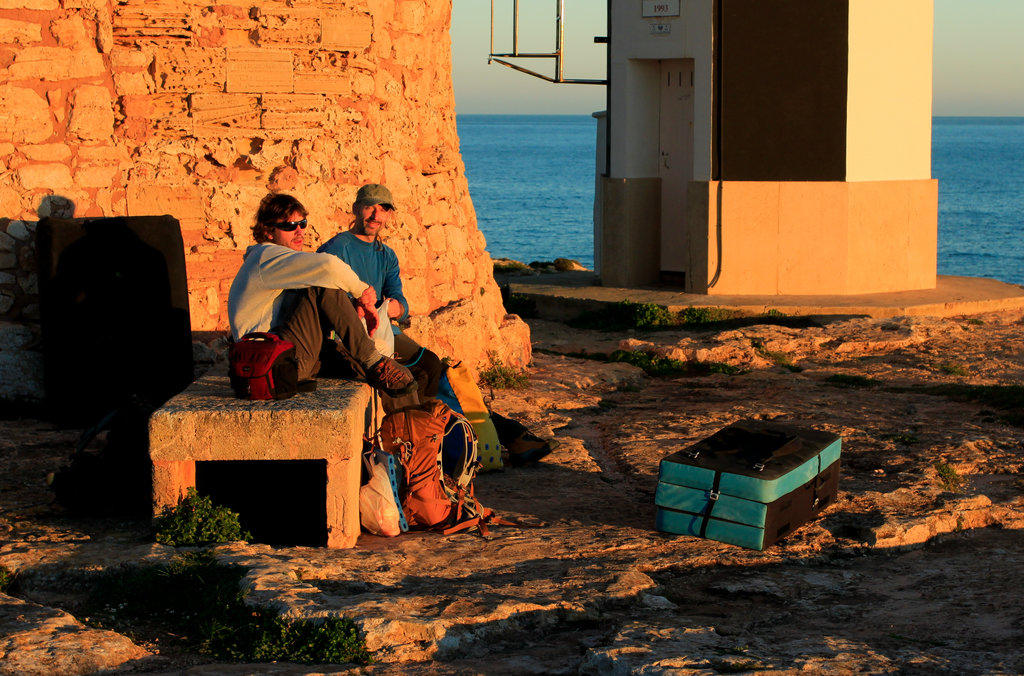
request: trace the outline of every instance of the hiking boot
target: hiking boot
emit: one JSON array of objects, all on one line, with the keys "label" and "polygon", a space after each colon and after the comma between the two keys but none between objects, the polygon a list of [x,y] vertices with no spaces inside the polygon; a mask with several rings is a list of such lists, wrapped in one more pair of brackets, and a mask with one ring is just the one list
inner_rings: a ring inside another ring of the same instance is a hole
[{"label": "hiking boot", "polygon": [[383,357],[367,369],[366,378],[367,383],[372,387],[379,390],[392,397],[402,396],[416,391],[418,384],[409,369],[399,364],[394,359]]}]

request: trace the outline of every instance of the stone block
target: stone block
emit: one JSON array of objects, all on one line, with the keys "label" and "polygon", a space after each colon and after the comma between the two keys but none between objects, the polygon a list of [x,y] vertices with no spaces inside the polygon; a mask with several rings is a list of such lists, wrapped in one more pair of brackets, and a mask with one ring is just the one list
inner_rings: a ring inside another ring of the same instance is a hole
[{"label": "stone block", "polygon": [[21,150],[28,160],[38,162],[61,162],[70,159],[71,155],[71,150],[69,146],[63,143],[47,143],[49,144],[27,145],[21,146]]},{"label": "stone block", "polygon": [[72,49],[60,47],[36,46],[25,48],[16,52],[14,61],[8,69],[10,80],[35,79],[49,82],[72,79],[86,78],[103,76],[107,71],[101,54],[94,49]]},{"label": "stone block", "polygon": [[175,94],[143,96],[123,96],[121,101],[127,125],[135,118],[148,133],[154,132],[164,135],[179,136],[192,134],[192,123],[187,96]]},{"label": "stone block", "polygon": [[258,44],[266,46],[311,47],[318,44],[321,33],[321,7],[289,3],[283,4],[261,3],[255,18],[258,25],[256,32]]},{"label": "stone block", "polygon": [[83,17],[78,14],[55,20],[50,23],[50,32],[56,39],[59,46],[75,49],[85,49],[95,46],[95,36],[88,31]]},{"label": "stone block", "polygon": [[354,12],[350,10],[337,8],[325,8],[322,24],[321,44],[326,49],[349,51],[363,51],[370,45],[373,33],[373,20],[368,14]]},{"label": "stone block", "polygon": [[191,27],[192,21],[190,3],[156,2],[143,3],[135,2],[128,5],[114,2],[113,35],[116,43],[131,44],[140,39],[152,40],[165,42],[187,41],[193,34]]},{"label": "stone block", "polygon": [[283,401],[255,402],[234,398],[226,375],[208,373],[169,401],[152,416],[150,423],[150,455],[153,462],[153,497],[154,514],[174,505],[195,483],[196,461],[229,461],[326,460],[328,548],[353,547],[360,532],[358,498],[361,473],[362,436],[366,431],[366,410],[371,398],[369,388],[363,384],[345,380],[321,379],[316,392],[302,394]]},{"label": "stone block", "polygon": [[290,51],[280,50],[229,48],[227,52],[226,81],[226,91],[234,93],[278,93],[291,92],[293,88],[293,57]]},{"label": "stone block", "polygon": [[53,134],[53,120],[47,100],[32,89],[7,85],[0,85],[0,139],[17,143],[40,143],[49,139]]},{"label": "stone block", "polygon": [[320,128],[325,123],[325,103],[324,96],[317,94],[298,94],[280,95],[268,94],[261,97],[263,112],[260,125],[266,130],[307,130],[311,132]]},{"label": "stone block", "polygon": [[68,125],[68,132],[84,141],[100,141],[110,139],[113,134],[114,116],[111,93],[106,87],[93,85],[82,85],[71,91],[71,113]]},{"label": "stone block", "polygon": [[153,54],[147,51],[144,51],[137,46],[119,46],[112,49],[110,58],[112,68],[117,69],[142,69],[147,67],[153,60]]},{"label": "stone block", "polygon": [[114,89],[117,96],[142,96],[150,94],[155,91],[155,84],[148,72],[120,72],[113,75],[114,85]]},{"label": "stone block", "polygon": [[0,10],[16,10],[23,9],[45,11],[60,9],[60,0],[0,0]]},{"label": "stone block", "polygon": [[225,64],[225,50],[221,48],[199,48],[174,45],[157,51],[154,58],[154,78],[161,91],[216,92],[223,91],[226,77]]},{"label": "stone block", "polygon": [[58,191],[70,188],[73,183],[69,167],[63,164],[53,163],[28,164],[17,170],[21,186],[28,190],[41,189],[46,189]]},{"label": "stone block", "polygon": [[75,180],[78,185],[85,188],[101,188],[113,186],[115,177],[119,174],[119,169],[117,166],[105,165],[88,165],[77,167],[74,174]]},{"label": "stone block", "polygon": [[78,148],[77,155],[79,161],[98,163],[126,164],[130,161],[130,157],[126,149],[120,146],[104,145],[83,145]]},{"label": "stone block", "polygon": [[11,43],[19,45],[24,45],[41,41],[41,27],[38,23],[6,19],[0,19],[0,43]]},{"label": "stone block", "polygon": [[197,185],[161,185],[145,181],[130,181],[127,192],[127,215],[159,215],[168,214],[174,216],[179,222],[183,235],[190,231],[202,231],[206,225],[205,207],[202,192]]},{"label": "stone block", "polygon": [[257,132],[260,126],[260,108],[257,97],[241,94],[194,94],[191,98],[191,108],[195,134],[200,137],[205,136],[219,137],[241,135],[251,135]]}]

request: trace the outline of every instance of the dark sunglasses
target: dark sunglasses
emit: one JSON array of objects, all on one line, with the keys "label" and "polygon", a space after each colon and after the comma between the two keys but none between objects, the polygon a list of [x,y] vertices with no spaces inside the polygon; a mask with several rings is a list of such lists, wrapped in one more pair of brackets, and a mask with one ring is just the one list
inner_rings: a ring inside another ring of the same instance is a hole
[{"label": "dark sunglasses", "polygon": [[303,219],[296,221],[276,222],[267,224],[283,231],[294,231],[297,227],[303,229],[307,228],[307,219],[303,218]]}]

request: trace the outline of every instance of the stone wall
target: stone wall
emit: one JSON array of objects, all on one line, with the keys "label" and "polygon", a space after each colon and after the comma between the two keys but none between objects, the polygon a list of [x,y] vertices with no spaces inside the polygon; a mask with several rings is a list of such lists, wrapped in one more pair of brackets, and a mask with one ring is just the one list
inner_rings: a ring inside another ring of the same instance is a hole
[{"label": "stone wall", "polygon": [[[38,307],[32,234],[38,218],[48,215],[100,216],[170,214],[181,222],[186,251],[192,330],[225,330],[227,290],[251,236],[252,213],[267,190],[292,192],[310,208],[308,239],[314,247],[350,224],[350,207],[359,185],[369,182],[387,183],[399,204],[398,218],[385,239],[399,253],[414,321],[412,333],[439,352],[481,367],[492,353],[517,366],[529,361],[529,331],[517,317],[505,315],[468,191],[456,133],[449,32],[451,0],[230,0],[214,3],[195,0],[0,0],[0,356],[38,343]],[[4,370],[2,383],[7,388],[13,375]]]}]

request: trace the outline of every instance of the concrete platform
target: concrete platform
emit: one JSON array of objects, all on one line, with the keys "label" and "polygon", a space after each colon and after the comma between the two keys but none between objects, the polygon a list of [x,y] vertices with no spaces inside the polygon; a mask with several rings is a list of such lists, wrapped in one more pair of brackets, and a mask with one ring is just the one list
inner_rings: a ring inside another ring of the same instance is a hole
[{"label": "concrete platform", "polygon": [[495,275],[499,285],[538,302],[538,310],[544,318],[569,318],[586,311],[598,309],[604,304],[628,300],[638,303],[652,303],[677,311],[690,307],[716,307],[736,310],[748,314],[759,314],[772,310],[788,315],[866,316],[880,318],[900,316],[957,316],[1012,309],[1024,309],[1024,287],[986,278],[938,276],[936,289],[846,296],[826,295],[755,296],[751,295],[705,295],[689,294],[667,287],[626,288],[598,286],[595,273],[587,271],[521,276],[503,274]]},{"label": "concrete platform", "polygon": [[370,388],[362,383],[336,379],[319,379],[317,390],[280,401],[248,401],[235,398],[226,374],[206,374],[153,414],[149,426],[150,454],[153,464],[153,515],[176,504],[196,482],[196,461],[326,460],[327,546],[333,548],[352,547],[360,534],[359,493],[363,436],[367,429],[366,415],[370,398]]}]

